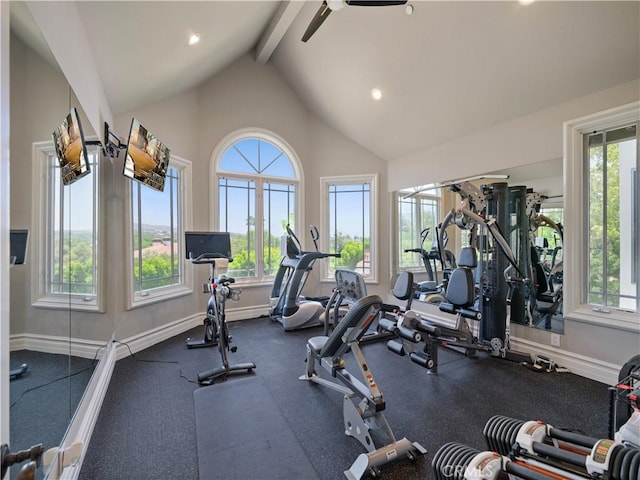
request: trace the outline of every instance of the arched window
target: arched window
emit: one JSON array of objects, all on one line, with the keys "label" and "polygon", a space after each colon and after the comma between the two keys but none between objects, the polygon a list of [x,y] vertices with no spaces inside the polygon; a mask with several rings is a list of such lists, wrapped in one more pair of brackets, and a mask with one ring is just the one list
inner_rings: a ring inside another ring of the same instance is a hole
[{"label": "arched window", "polygon": [[248,129],[231,133],[217,146],[211,160],[215,209],[212,209],[212,224],[218,231],[226,231],[231,234],[233,262],[229,265],[228,272],[230,276],[258,281],[275,275],[282,257],[281,238],[286,232],[285,227],[289,224],[295,230],[299,223],[300,186],[302,181],[301,168],[294,151],[283,139],[268,131],[253,129]]}]

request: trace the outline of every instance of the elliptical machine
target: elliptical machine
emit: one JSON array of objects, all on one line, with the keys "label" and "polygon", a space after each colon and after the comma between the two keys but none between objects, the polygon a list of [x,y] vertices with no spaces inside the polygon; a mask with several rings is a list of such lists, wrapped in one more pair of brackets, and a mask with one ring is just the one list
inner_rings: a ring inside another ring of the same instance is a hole
[{"label": "elliptical machine", "polygon": [[[416,284],[417,286],[414,297],[426,303],[438,304],[444,300],[444,291],[446,287],[446,279],[451,270],[456,267],[455,257],[451,251],[445,250],[441,253],[438,248],[438,244],[435,240],[430,251],[424,250],[424,244],[431,230],[427,227],[420,232],[421,242],[420,247],[407,249],[404,250],[405,253],[411,252],[420,254],[426,273],[426,280]],[[443,282],[439,282],[438,273],[437,262],[441,261],[443,254],[446,260],[447,267],[442,263]],[[436,236],[439,232],[436,228]]]},{"label": "elliptical machine", "polygon": [[324,253],[319,251],[317,242],[319,238],[318,230],[314,225],[310,225],[310,232],[316,251],[303,251],[299,240],[288,224],[286,241],[283,246],[284,254],[277,272],[270,297],[270,316],[272,320],[281,323],[285,331],[322,325],[324,321],[322,317],[329,297],[303,297],[301,293],[316,260],[331,257],[339,258],[341,254]]}]

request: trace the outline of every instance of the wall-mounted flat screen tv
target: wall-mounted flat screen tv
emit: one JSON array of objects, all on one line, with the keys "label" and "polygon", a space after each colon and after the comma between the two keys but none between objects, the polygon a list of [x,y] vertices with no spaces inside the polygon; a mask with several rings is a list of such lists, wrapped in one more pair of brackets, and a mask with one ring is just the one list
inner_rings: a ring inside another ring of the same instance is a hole
[{"label": "wall-mounted flat screen tv", "polygon": [[123,174],[127,177],[137,181],[159,191],[163,191],[170,155],[170,150],[145,128],[134,118],[131,125],[125,158]]},{"label": "wall-mounted flat screen tv", "polygon": [[70,184],[90,173],[90,167],[87,155],[86,145],[80,121],[76,109],[73,107],[64,120],[56,129],[52,134],[58,160],[60,166],[63,184],[66,185]]}]

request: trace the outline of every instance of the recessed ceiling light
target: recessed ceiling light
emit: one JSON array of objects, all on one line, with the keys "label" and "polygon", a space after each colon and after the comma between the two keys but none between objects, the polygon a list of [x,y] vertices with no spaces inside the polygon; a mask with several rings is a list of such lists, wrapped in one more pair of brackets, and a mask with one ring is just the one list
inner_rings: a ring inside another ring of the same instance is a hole
[{"label": "recessed ceiling light", "polygon": [[379,100],[382,98],[382,94],[381,90],[377,88],[373,88],[371,91],[371,97],[375,100]]},{"label": "recessed ceiling light", "polygon": [[195,33],[190,36],[188,44],[191,46],[197,44],[200,40],[200,35],[199,33]]},{"label": "recessed ceiling light", "polygon": [[414,6],[411,4],[407,4],[405,8],[405,13],[408,15],[412,15],[414,10]]},{"label": "recessed ceiling light", "polygon": [[518,0],[518,3],[525,6],[534,3],[535,0]]}]

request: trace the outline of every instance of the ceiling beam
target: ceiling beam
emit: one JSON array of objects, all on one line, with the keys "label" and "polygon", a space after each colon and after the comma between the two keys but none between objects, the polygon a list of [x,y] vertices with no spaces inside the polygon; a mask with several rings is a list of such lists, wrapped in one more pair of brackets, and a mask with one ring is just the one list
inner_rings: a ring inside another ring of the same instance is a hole
[{"label": "ceiling beam", "polygon": [[266,64],[286,32],[303,6],[305,2],[296,0],[290,1],[282,1],[278,9],[272,18],[268,26],[262,35],[258,43],[256,50],[256,61],[262,64]]}]

